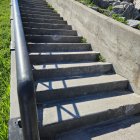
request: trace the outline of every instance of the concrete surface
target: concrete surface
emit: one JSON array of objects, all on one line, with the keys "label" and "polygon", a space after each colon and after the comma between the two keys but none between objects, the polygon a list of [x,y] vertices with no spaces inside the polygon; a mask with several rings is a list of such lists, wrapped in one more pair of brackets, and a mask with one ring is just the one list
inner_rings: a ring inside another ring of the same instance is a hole
[{"label": "concrete surface", "polygon": [[85,51],[91,51],[92,49],[91,50],[91,45],[87,43],[43,43],[45,44],[41,43],[28,43],[29,47],[29,51],[30,53],[37,52],[72,52],[76,51],[74,52]]},{"label": "concrete surface", "polygon": [[107,92],[117,90],[127,90],[128,85],[128,81],[124,78],[118,75],[114,74],[115,75],[103,75],[91,76],[91,74],[88,78],[88,76],[75,77],[72,79],[67,78],[59,80],[49,81],[36,81],[37,98],[37,102],[41,103],[46,102],[50,100],[58,100],[65,99],[74,98],[78,96],[84,96],[89,94],[93,94],[101,92]]},{"label": "concrete surface", "polygon": [[16,79],[17,81],[16,76],[16,66],[15,55],[15,51],[11,51],[11,75],[10,90],[10,119],[18,118],[20,117],[19,106],[18,98],[17,93],[17,83]]},{"label": "concrete surface", "polygon": [[96,51],[100,51],[103,56],[105,57],[108,62],[113,63],[115,69],[117,73],[123,76],[129,80],[134,91],[138,94],[140,94],[140,40],[140,31],[132,28],[116,21],[97,12],[80,3],[75,1],[76,0],[45,0],[54,7],[69,24],[73,25],[74,29],[76,29],[80,35],[83,35]]},{"label": "concrete surface", "polygon": [[92,75],[92,76],[104,74],[112,73],[113,69],[112,68],[112,64],[108,63],[104,63],[96,62],[93,63],[91,62],[87,63],[76,63],[64,64],[60,64],[44,65],[46,64],[40,65],[34,65],[34,71],[33,69],[34,79],[36,80],[43,79],[47,80],[46,79],[50,80],[53,79],[64,79],[64,77],[69,77],[69,78],[82,76],[85,75]]},{"label": "concrete surface", "polygon": [[[54,80],[43,82],[37,82],[37,89],[35,90],[40,91],[47,90],[62,89],[75,87],[79,86],[80,87],[91,85],[95,85],[99,84],[108,83],[120,81],[124,82],[124,87],[128,86],[127,85],[127,81],[128,83],[127,79],[124,78],[116,74],[111,74],[113,75],[102,75],[90,77],[80,77],[72,79],[65,79],[64,81],[62,80],[56,80],[52,81]],[[50,84],[51,81],[51,87],[49,86]],[[123,84],[122,85],[123,87]]]},{"label": "concrete surface", "polygon": [[92,51],[85,51],[80,52],[54,52],[38,53],[30,53],[30,56],[31,64],[39,64],[54,63],[65,63],[80,62],[95,62],[97,61],[97,57],[99,54],[98,52]]},{"label": "concrete surface", "polygon": [[114,121],[113,123],[107,124],[103,126],[104,125],[96,126],[96,127],[94,126],[81,129],[72,131],[67,133],[62,134],[58,136],[57,136],[56,140],[139,140],[140,138],[140,132],[139,134],[140,128],[140,116],[133,116],[133,117],[125,119]]},{"label": "concrete surface", "polygon": [[30,34],[35,35],[33,34],[40,35],[62,35],[73,36],[77,36],[77,32],[73,30],[69,30],[57,29],[59,30],[55,29],[44,29],[46,28],[42,29],[40,27],[39,31],[37,28],[24,28],[24,30],[26,34]]},{"label": "concrete surface", "polygon": [[65,24],[58,24],[44,23],[33,23],[25,22],[22,24],[26,27],[39,28],[53,29],[65,29],[70,30],[73,28],[69,25]]},{"label": "concrete surface", "polygon": [[56,43],[80,43],[82,38],[83,37],[77,36],[70,36],[56,35],[26,35],[27,42],[38,43],[53,43],[51,42]]},{"label": "concrete surface", "polygon": [[127,94],[122,92],[118,93],[116,92],[108,94],[108,97],[106,93],[101,93],[97,95],[86,97],[81,98],[73,99],[70,101],[59,102],[53,105],[54,104],[43,105],[43,107],[39,107],[39,111],[41,115],[40,118],[40,122],[42,127],[40,129],[40,133],[43,138],[44,134],[46,137],[46,132],[48,132],[48,135],[54,135],[74,129],[84,126],[84,127],[92,124],[97,124],[108,120],[125,116],[128,116],[139,112],[140,110],[140,104],[139,102],[140,98],[138,95],[132,94]]}]

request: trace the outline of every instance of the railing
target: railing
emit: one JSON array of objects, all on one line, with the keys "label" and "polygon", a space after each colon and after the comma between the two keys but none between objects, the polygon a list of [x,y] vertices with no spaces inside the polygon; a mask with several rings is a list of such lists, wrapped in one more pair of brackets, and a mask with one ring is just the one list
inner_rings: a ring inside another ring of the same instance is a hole
[{"label": "railing", "polygon": [[39,136],[37,112],[36,104],[35,91],[34,85],[33,76],[30,63],[29,61],[29,57],[26,44],[24,32],[19,8],[18,0],[13,0],[13,4],[14,22],[15,42],[16,46],[16,61],[17,79],[17,87],[19,103],[20,109],[21,121],[23,132],[24,140],[38,140],[40,139]]}]

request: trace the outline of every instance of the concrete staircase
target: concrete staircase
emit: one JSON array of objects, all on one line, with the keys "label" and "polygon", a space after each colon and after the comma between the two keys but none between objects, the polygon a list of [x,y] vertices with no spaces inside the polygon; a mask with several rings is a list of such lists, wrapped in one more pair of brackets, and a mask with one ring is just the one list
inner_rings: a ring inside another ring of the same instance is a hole
[{"label": "concrete staircase", "polygon": [[140,97],[130,91],[129,90],[129,84],[128,80],[114,72],[112,64],[105,62],[99,62],[99,52],[93,51],[90,44],[86,43],[82,43],[82,37],[77,35],[77,32],[69,25],[67,25],[67,21],[64,21],[62,17],[50,6],[43,0],[22,0],[20,7],[28,49],[34,77],[36,89],[36,97],[38,105],[39,125],[41,139],[55,139],[56,135],[64,132],[78,128],[85,127],[89,125],[99,124],[106,121],[140,113]]}]

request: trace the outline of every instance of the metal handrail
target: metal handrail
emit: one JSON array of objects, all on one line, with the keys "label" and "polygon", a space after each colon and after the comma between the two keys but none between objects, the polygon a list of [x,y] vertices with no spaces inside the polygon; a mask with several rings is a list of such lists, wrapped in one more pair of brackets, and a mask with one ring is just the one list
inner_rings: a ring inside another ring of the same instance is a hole
[{"label": "metal handrail", "polygon": [[39,138],[38,121],[37,108],[36,104],[35,89],[34,84],[32,71],[31,66],[29,61],[29,57],[28,53],[27,48],[24,31],[23,32],[23,27],[20,12],[19,7],[18,0],[13,0],[13,4],[14,22],[15,42],[16,46],[15,51],[16,49],[16,61],[17,79],[17,87],[19,103],[20,109],[21,121],[23,132],[24,140],[37,140],[41,139]]}]

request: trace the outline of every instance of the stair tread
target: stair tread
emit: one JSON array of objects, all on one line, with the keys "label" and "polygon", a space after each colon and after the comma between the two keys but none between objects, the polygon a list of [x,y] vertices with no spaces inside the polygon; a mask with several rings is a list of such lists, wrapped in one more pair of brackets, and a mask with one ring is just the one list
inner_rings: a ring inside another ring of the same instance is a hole
[{"label": "stair tread", "polygon": [[106,83],[115,82],[113,83],[121,81],[127,82],[129,81],[125,78],[121,76],[116,74],[111,74],[113,75],[103,75],[90,77],[78,78],[71,79],[59,80],[43,81],[39,80],[41,81],[36,81],[36,90],[37,92],[40,91],[54,90],[59,89],[66,89],[76,87],[78,87],[92,85],[96,85]]},{"label": "stair tread", "polygon": [[53,29],[41,28],[28,27],[23,28],[25,29],[29,30],[27,29],[36,30],[41,30],[45,31],[43,30],[48,31],[63,31],[72,32],[76,32],[76,30],[72,30],[62,29]]},{"label": "stair tread", "polygon": [[[140,104],[140,97],[137,95],[133,93],[134,94],[127,94],[127,91],[122,91],[119,93],[116,92],[110,93],[110,97],[107,97],[106,99],[105,94],[107,93],[101,93],[97,95],[91,96],[90,95],[89,99],[83,98],[81,101],[81,97],[79,101],[79,99],[68,101],[68,104],[67,102],[57,103],[52,106],[43,106],[43,112],[42,125],[44,126],[57,123],[64,121],[75,119],[91,115],[93,115],[93,116],[99,113],[103,113],[107,111],[110,111],[124,106],[128,106],[123,110],[126,115],[128,115],[132,111],[130,110],[134,110],[133,105],[138,104]],[[39,111],[41,109],[42,111],[42,107],[39,107]],[[132,107],[130,106],[131,104],[132,106]],[[120,96],[115,96],[118,95]]]},{"label": "stair tread", "polygon": [[41,55],[39,56],[44,55],[68,55],[81,54],[99,54],[99,52],[93,51],[82,51],[80,52],[43,52],[39,53],[35,52],[34,53],[30,53],[30,56],[34,55],[35,56]]},{"label": "stair tread", "polygon": [[77,31],[73,30],[59,29],[53,29],[39,28],[26,28],[28,27],[24,28],[25,33],[30,35],[30,34],[34,35],[32,34],[39,35],[62,35],[73,36],[77,36]]},{"label": "stair tread", "polygon": [[69,46],[74,44],[75,45],[92,45],[88,43],[28,43],[30,46],[30,44],[33,45],[61,45],[59,46],[64,45],[68,45]]},{"label": "stair tread", "polygon": [[[33,25],[33,23],[38,24],[46,24],[59,25],[67,25],[67,21],[55,19],[46,19],[48,20],[44,19],[45,20],[41,19],[42,20],[30,19],[30,20],[26,18],[23,20],[23,23],[30,23],[28,24],[32,23]],[[26,20],[26,21],[25,22],[25,20]],[[38,21],[38,22],[37,23],[37,21]]]},{"label": "stair tread", "polygon": [[30,15],[34,15],[39,16],[39,15],[46,16],[50,16],[48,15],[53,16],[60,16],[60,14],[53,12],[44,12],[30,11],[25,10],[27,11],[25,11],[21,10],[21,14],[24,15],[28,15],[26,16]]},{"label": "stair tread", "polygon": [[62,24],[52,23],[54,24],[50,23],[42,23],[30,22],[23,22],[23,24],[28,24],[26,23],[32,24],[45,25],[51,25],[58,26],[56,25],[61,26],[69,26],[71,25]]},{"label": "stair tread", "polygon": [[[34,25],[40,25],[42,29],[43,24],[47,30],[47,25],[50,26],[70,26],[71,28],[71,25],[64,24],[60,24],[50,23],[43,23],[29,22],[24,22],[22,23],[26,25],[25,28],[27,25],[27,28],[29,28],[28,25],[27,24],[31,25],[30,24],[33,26],[29,26],[32,27],[34,26],[32,25],[36,26]],[[38,28],[40,27],[36,27],[34,28]],[[54,27],[54,29],[55,29],[55,28]],[[56,27],[56,29],[57,29],[57,28]]]},{"label": "stair tread", "polygon": [[85,63],[66,63],[60,64],[62,63],[50,64],[37,65],[33,65],[34,69],[37,70],[52,69],[64,68],[79,67],[94,66],[100,66],[109,65],[113,65],[111,63],[103,62],[89,62]]},{"label": "stair tread", "polygon": [[[122,119],[113,120],[113,121],[99,125],[95,126],[96,125],[90,125],[89,127],[85,127],[81,129],[77,129],[72,131],[61,134],[58,134],[57,138],[55,140],[90,140],[139,140],[140,138],[140,132],[139,134],[140,126],[140,115],[136,115],[138,116],[133,116]],[[43,140],[45,140],[44,138]]]},{"label": "stair tread", "polygon": [[52,15],[40,15],[28,14],[29,15],[25,14],[22,14],[23,19],[25,17],[26,18],[30,18],[28,19],[33,18],[39,18],[37,19],[42,18],[48,19],[46,18],[52,19],[50,18],[55,19],[64,19],[62,17],[55,15],[56,16]]},{"label": "stair tread", "polygon": [[64,21],[62,17],[56,16],[47,16],[46,18],[42,17],[37,16],[39,17],[27,16],[22,16],[23,21],[24,19],[33,20],[45,20],[43,21],[48,20],[55,20]]}]

